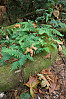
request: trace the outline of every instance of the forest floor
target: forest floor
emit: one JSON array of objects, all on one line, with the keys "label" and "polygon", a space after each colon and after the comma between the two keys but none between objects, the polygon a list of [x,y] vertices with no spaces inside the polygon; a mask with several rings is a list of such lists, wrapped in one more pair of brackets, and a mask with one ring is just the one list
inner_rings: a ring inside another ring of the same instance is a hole
[{"label": "forest floor", "polygon": [[[59,90],[55,90],[51,93],[49,93],[47,89],[46,93],[45,90],[43,88],[42,91],[45,92],[44,94],[40,93],[37,93],[35,98],[34,99],[66,99],[66,95],[65,97],[66,93],[65,95],[66,89],[66,69],[65,71],[66,67],[66,59],[62,53],[61,54],[60,56],[58,53],[58,56],[51,66],[50,65],[50,69],[52,73],[52,74],[57,75],[58,79],[57,79],[59,83],[60,87],[59,86]],[[19,98],[22,93],[22,92],[26,92],[29,93],[29,90],[26,86],[22,87],[19,85],[17,85],[15,89],[11,89],[5,92],[4,93],[2,98],[0,97],[0,99],[23,99],[21,98]],[[17,93],[18,97],[15,97],[15,91]],[[24,99],[33,99],[31,96],[30,98],[22,98]],[[38,87],[41,89],[41,88],[39,85]],[[65,23],[64,21],[63,23]],[[1,96],[1,92],[0,95]]]},{"label": "forest floor", "polygon": [[[66,59],[65,59],[64,55],[61,54],[61,58],[60,55],[56,59],[53,64],[51,65],[50,69],[51,71],[54,75],[57,75],[60,86],[59,90],[56,90],[51,93],[46,92],[45,94],[42,94],[42,93],[40,94],[40,93],[36,94],[36,97],[34,99],[66,99],[65,97],[66,86],[65,87],[66,79],[65,78],[66,78],[66,71],[65,70],[66,63],[65,63]],[[7,91],[4,93],[5,94],[3,98],[0,98],[0,99],[20,99],[19,97],[15,98],[15,95],[14,95],[15,91],[17,91],[18,96],[20,96],[21,93],[24,91],[24,92],[28,90],[27,87],[22,88],[22,90],[20,89],[20,86],[16,86],[16,88],[12,90],[11,89],[9,91]],[[23,99],[33,99],[33,98],[30,97],[30,98],[23,98]],[[42,91],[44,91],[44,89]],[[40,87],[40,86],[39,86]],[[15,90],[16,89],[16,90]]]}]

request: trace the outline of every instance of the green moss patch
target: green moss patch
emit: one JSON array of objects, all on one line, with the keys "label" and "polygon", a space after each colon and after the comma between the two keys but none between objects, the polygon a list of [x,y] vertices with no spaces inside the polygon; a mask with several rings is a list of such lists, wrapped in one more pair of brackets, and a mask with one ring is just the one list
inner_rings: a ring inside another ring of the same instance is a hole
[{"label": "green moss patch", "polygon": [[[56,58],[57,56],[57,50],[55,49],[51,49],[51,52],[49,52],[53,54],[52,55],[50,58],[44,59],[43,60],[43,56],[45,56],[49,53],[43,52],[33,56],[34,60],[34,61],[27,60],[27,61],[23,66],[23,74],[24,72],[23,76],[25,77],[25,80],[28,80],[30,73],[32,75],[36,73],[37,72],[38,73],[39,72],[44,68],[48,68],[53,62]],[[5,91],[13,88],[18,84],[20,80],[21,80],[21,78],[23,82],[24,77],[23,80],[22,78],[21,71],[20,73],[16,73],[15,75],[14,71],[11,71],[10,73],[11,65],[9,65],[7,66],[0,67],[0,91]]]}]

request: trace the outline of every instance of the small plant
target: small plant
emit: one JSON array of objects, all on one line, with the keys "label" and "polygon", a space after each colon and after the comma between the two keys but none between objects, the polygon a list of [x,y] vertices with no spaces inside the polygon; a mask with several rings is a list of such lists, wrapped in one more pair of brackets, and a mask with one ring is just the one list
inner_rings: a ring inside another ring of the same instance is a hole
[{"label": "small plant", "polygon": [[51,18],[50,24],[53,24],[53,27],[56,28],[61,28],[66,27],[66,25],[60,21],[58,20],[53,19],[53,21]]},{"label": "small plant", "polygon": [[51,19],[52,13],[53,13],[53,9],[51,8],[46,9],[48,10],[42,9],[40,9],[36,10],[36,14],[38,15],[36,20],[35,21],[37,22],[42,21],[44,23],[45,20],[46,24],[48,20]]},{"label": "small plant", "polygon": [[[54,42],[53,38],[54,39],[58,36],[56,35],[61,36],[63,36],[60,32],[55,29],[54,28],[53,30],[51,25],[44,25],[39,27],[34,25],[35,24],[30,21],[29,22],[22,22],[18,24],[17,24],[10,29],[11,28],[7,28],[6,32],[4,32],[6,33],[0,32],[3,33],[3,38],[0,42],[0,43],[2,47],[1,54],[4,57],[2,57],[0,62],[1,66],[2,66],[7,63],[7,60],[11,60],[12,64],[12,70],[21,68],[21,67],[26,61],[28,59],[32,61],[34,61],[32,56],[34,55],[32,54],[36,54],[42,51],[47,51],[45,52],[50,53],[50,47],[58,48],[55,46],[57,45],[52,42]],[[7,34],[8,32],[8,36]]]}]

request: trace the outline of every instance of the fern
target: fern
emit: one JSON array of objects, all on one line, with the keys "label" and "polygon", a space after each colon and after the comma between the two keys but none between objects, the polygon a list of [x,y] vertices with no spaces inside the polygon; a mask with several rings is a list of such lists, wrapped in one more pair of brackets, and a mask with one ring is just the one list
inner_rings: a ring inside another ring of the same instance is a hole
[{"label": "fern", "polygon": [[61,28],[66,27],[66,24],[65,24],[58,20],[57,21],[54,19],[52,20],[51,18],[50,24],[54,23],[52,24],[54,24],[54,28],[59,28],[60,27]]},{"label": "fern", "polygon": [[[27,55],[24,55],[25,52],[27,47],[31,48],[32,44],[34,44],[34,46],[38,48],[36,52],[34,49],[34,54],[41,53],[39,52],[46,51],[48,53],[50,53],[50,48],[51,46],[55,48],[57,48],[55,44],[53,43],[54,41],[53,42],[54,37],[58,36],[56,35],[63,36],[62,34],[55,29],[54,28],[53,30],[51,25],[43,25],[36,28],[34,28],[34,25],[33,27],[32,22],[28,21],[30,22],[23,22],[19,23],[21,24],[21,29],[17,28],[13,29],[11,28],[12,33],[10,33],[10,29],[7,29],[7,30],[9,33],[9,40],[6,40],[5,36],[0,42],[2,46],[3,43],[6,44],[6,47],[2,47],[2,49],[1,53],[3,56],[1,60],[1,65],[3,62],[3,60],[5,64],[7,59],[8,60],[14,57],[14,58],[18,59],[17,61],[13,62],[12,66],[12,70],[15,69],[21,68],[21,67],[26,61],[28,59],[32,61],[34,61],[32,57],[31,58],[30,53],[27,53]],[[37,35],[38,33],[38,37]]]},{"label": "fern", "polygon": [[11,48],[12,49],[7,48],[3,48],[2,51],[4,53],[9,53],[9,54],[18,58],[20,58],[22,54],[22,51],[21,54],[18,50]]}]

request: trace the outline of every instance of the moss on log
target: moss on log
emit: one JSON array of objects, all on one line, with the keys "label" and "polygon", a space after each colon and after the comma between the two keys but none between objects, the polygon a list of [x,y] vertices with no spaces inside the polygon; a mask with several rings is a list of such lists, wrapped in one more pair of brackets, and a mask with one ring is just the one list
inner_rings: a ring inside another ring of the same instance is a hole
[{"label": "moss on log", "polygon": [[23,65],[22,70],[22,72],[19,72],[15,73],[15,71],[11,71],[10,73],[11,65],[12,64],[10,64],[6,66],[0,67],[0,93],[2,91],[6,91],[10,89],[14,89],[17,84],[21,83],[21,86],[25,79],[27,81],[29,77],[29,76],[31,72],[31,75],[35,74],[37,72],[38,73],[44,68],[48,68],[53,62],[56,58],[58,54],[57,53],[57,49],[51,48],[51,52],[49,53],[52,53],[51,57],[46,59],[43,59],[43,56],[46,56],[48,54],[45,52],[43,52],[33,56],[34,60],[34,61],[27,60],[27,62]]}]

